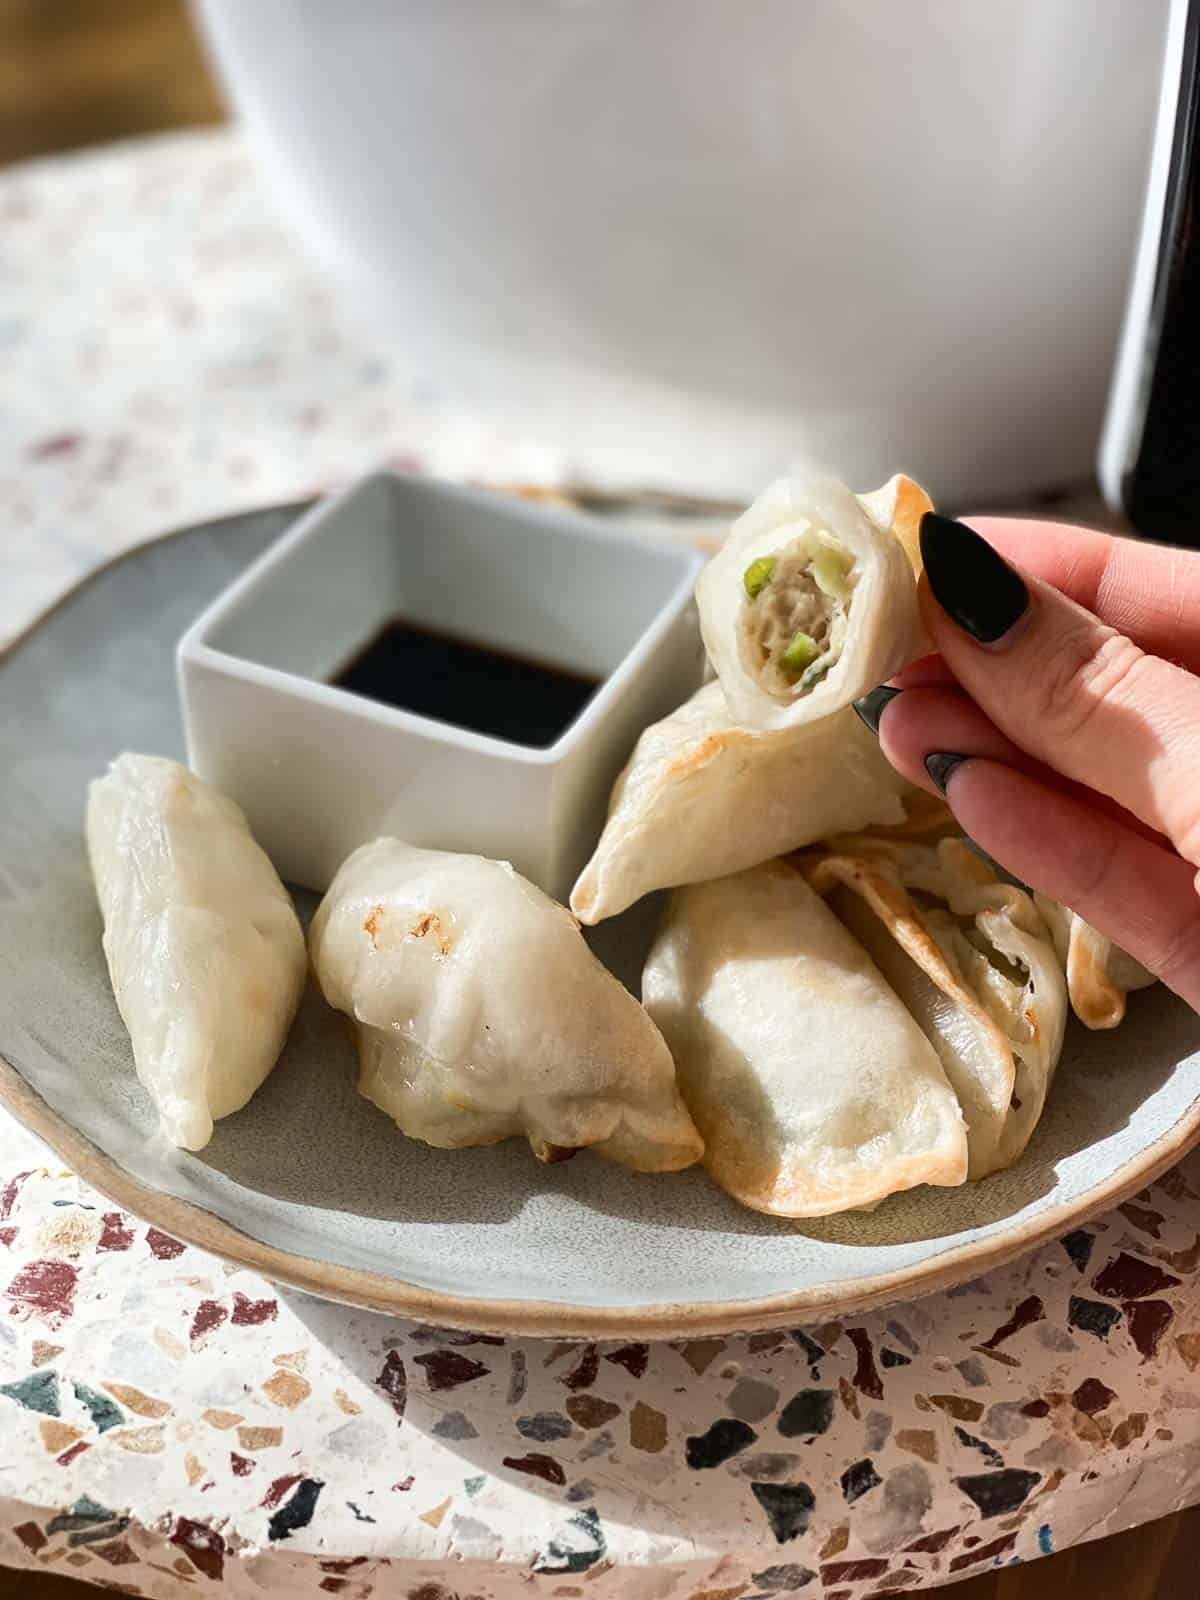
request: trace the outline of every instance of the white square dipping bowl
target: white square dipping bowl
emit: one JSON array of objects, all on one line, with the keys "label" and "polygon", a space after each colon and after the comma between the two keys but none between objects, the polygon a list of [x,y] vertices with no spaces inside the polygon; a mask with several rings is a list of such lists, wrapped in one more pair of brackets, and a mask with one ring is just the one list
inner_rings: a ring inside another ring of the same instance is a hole
[{"label": "white square dipping bowl", "polygon": [[[254,833],[285,880],[321,892],[351,850],[379,835],[395,835],[419,846],[465,851],[507,860],[554,897],[564,901],[602,826],[611,784],[641,730],[685,699],[702,681],[702,653],[691,594],[703,557],[687,548],[637,538],[586,515],[432,480],[377,474],[311,510],[216,600],[182,638],[178,651],[179,684],[191,767],[243,807]],[[328,682],[386,623],[398,619],[599,678],[602,685],[556,741],[544,748],[512,743],[365,698]]]}]

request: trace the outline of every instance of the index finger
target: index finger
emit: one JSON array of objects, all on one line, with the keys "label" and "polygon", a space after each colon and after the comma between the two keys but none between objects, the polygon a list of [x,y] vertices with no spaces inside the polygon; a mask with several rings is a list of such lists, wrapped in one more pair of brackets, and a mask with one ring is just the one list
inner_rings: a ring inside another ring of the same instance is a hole
[{"label": "index finger", "polygon": [[969,520],[988,542],[1018,567],[1042,579],[1149,652],[1200,674],[1200,554],[1070,525],[1020,519],[982,517]]},{"label": "index finger", "polygon": [[920,524],[924,572],[918,590],[925,627],[961,687],[1015,745],[1066,778],[1108,797],[1169,840],[1183,857],[1200,867],[1200,679],[1170,661],[1146,652],[1048,583],[1032,577],[1026,582],[975,529],[928,513]]}]

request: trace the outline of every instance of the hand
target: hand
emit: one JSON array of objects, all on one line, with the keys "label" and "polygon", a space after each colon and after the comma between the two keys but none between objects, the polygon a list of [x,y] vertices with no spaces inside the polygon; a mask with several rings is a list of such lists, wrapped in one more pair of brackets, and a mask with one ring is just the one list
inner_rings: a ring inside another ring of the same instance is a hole
[{"label": "hand", "polygon": [[937,651],[858,704],[862,715],[876,726],[887,758],[911,781],[944,794],[963,830],[1013,876],[1063,902],[1128,951],[1200,1011],[1200,663],[1200,555],[1049,523],[979,518],[973,528],[929,514],[920,529],[925,571],[919,588],[923,618]]}]

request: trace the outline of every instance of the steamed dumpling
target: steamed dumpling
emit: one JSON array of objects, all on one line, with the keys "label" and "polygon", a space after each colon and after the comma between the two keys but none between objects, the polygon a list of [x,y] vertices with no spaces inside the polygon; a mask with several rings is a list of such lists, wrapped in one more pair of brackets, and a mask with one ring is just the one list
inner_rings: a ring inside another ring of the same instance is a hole
[{"label": "steamed dumpling", "polygon": [[726,878],[675,890],[643,975],[643,1000],[671,1047],[684,1097],[706,1142],[705,1165],[719,1185],[754,1210],[792,1217],[815,1216],[873,1205],[890,1194],[919,1184],[958,1185],[967,1175],[966,1133],[957,1101],[934,1050],[862,949],[793,867],[778,860]]},{"label": "steamed dumpling", "polygon": [[841,839],[802,858],[807,876],[869,953],[932,1042],[961,1103],[968,1125],[971,1178],[978,1178],[1011,1165],[1022,1152],[1040,1119],[1063,1042],[1067,998],[1062,970],[1044,923],[1026,892],[1004,881],[959,837],[933,844],[865,836]]},{"label": "steamed dumpling", "polygon": [[352,1018],[360,1057],[359,1091],[393,1118],[404,1133],[444,1149],[487,1144],[523,1134],[541,1159],[553,1161],[584,1147],[640,1171],[670,1171],[697,1161],[703,1145],[677,1091],[672,1060],[661,1036],[640,1005],[589,951],[572,916],[502,861],[417,848],[385,837],[355,851],[340,869],[310,926],[312,965],[328,1002]]},{"label": "steamed dumpling", "polygon": [[732,718],[748,727],[773,730],[815,721],[852,702],[908,664],[926,647],[919,619],[915,575],[919,565],[916,540],[920,519],[933,503],[913,481],[899,476],[871,495],[857,497],[838,481],[796,476],[771,485],[734,525],[725,544],[698,578],[696,593],[705,648],[723,688]]},{"label": "steamed dumpling", "polygon": [[885,760],[877,742],[849,706],[816,723],[772,733],[756,733],[732,721],[719,683],[711,682],[663,720],[646,728],[614,787],[604,832],[572,891],[571,908],[588,925],[613,916],[653,890],[723,876],[793,850],[838,830],[901,822],[906,815],[901,796],[924,794],[906,783]]},{"label": "steamed dumpling", "polygon": [[173,760],[124,753],[90,786],[86,822],[87,848],[104,922],[103,945],[118,1007],[130,1035],[137,1074],[155,1102],[165,1137],[179,1147],[197,1151],[209,1142],[215,1121],[243,1107],[276,1063],[300,1000],[306,977],[305,941],[292,902],[238,806]]}]

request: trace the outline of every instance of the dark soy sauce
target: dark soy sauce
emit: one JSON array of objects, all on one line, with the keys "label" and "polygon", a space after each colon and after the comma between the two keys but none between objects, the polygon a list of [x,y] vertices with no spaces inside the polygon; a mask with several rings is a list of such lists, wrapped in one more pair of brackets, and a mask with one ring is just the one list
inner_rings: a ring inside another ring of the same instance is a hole
[{"label": "dark soy sauce", "polygon": [[567,729],[598,689],[602,680],[569,669],[521,656],[396,618],[386,623],[330,681],[338,687],[388,705],[514,743],[536,747],[549,746]]}]

